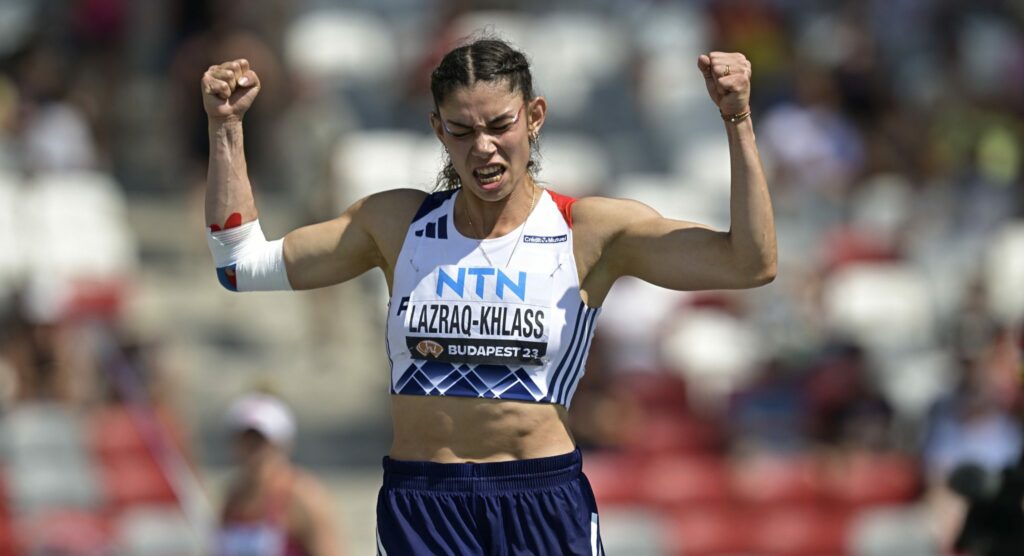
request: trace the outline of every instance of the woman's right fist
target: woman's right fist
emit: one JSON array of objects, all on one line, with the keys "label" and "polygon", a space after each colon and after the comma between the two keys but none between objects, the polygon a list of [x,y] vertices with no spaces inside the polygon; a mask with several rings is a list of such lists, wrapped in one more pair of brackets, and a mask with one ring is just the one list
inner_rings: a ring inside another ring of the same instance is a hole
[{"label": "woman's right fist", "polygon": [[201,84],[204,107],[209,118],[219,120],[241,119],[252,104],[260,89],[259,79],[255,72],[250,69],[248,61],[243,58],[209,67],[202,77]]}]

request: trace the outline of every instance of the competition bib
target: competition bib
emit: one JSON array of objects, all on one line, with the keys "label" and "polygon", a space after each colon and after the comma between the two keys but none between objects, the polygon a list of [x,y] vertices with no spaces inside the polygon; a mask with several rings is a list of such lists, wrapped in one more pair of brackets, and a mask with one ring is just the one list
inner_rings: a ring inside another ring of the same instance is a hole
[{"label": "competition bib", "polygon": [[402,299],[398,312],[404,311],[404,333],[411,358],[421,360],[432,360],[453,363],[511,365],[543,365],[546,359],[552,309],[551,305],[552,277],[544,274],[488,267],[449,266],[439,266],[422,279],[409,297]]}]

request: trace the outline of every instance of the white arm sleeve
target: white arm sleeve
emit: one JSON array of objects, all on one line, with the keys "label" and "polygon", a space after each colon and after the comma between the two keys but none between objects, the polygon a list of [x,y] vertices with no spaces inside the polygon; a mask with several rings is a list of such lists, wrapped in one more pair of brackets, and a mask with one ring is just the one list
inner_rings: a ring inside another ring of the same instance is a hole
[{"label": "white arm sleeve", "polygon": [[267,242],[258,219],[227,230],[212,232],[207,229],[207,238],[221,284],[226,288],[233,291],[259,291],[292,290],[286,272],[283,254],[283,239]]}]

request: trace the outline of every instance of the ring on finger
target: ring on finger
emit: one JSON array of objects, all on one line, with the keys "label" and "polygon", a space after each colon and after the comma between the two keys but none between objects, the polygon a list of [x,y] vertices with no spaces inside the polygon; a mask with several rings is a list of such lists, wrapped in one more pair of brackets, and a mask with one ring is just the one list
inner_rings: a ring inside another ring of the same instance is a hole
[{"label": "ring on finger", "polygon": [[731,71],[730,66],[728,63],[726,66],[726,70],[725,75],[727,76],[731,74]]}]

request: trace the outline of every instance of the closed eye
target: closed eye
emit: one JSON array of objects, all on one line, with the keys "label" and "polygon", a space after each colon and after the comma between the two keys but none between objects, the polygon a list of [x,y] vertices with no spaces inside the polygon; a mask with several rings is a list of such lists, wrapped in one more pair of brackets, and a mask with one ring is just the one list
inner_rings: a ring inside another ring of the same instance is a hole
[{"label": "closed eye", "polygon": [[[488,133],[494,135],[502,134],[510,129],[515,123],[515,119],[507,123],[499,125],[492,125],[487,127]],[[453,131],[446,123],[445,128],[446,132],[453,138],[464,138],[473,134],[473,130],[459,131]]]},{"label": "closed eye", "polygon": [[[505,115],[495,118],[486,128],[488,133],[492,135],[499,135],[504,133],[511,129],[518,121],[525,104],[516,111],[514,116]],[[473,134],[474,130],[469,126],[453,122],[449,122],[442,120],[442,125],[446,133],[453,138],[466,138]],[[455,126],[459,131],[453,131],[450,126]],[[440,117],[436,112],[435,116]]]}]

